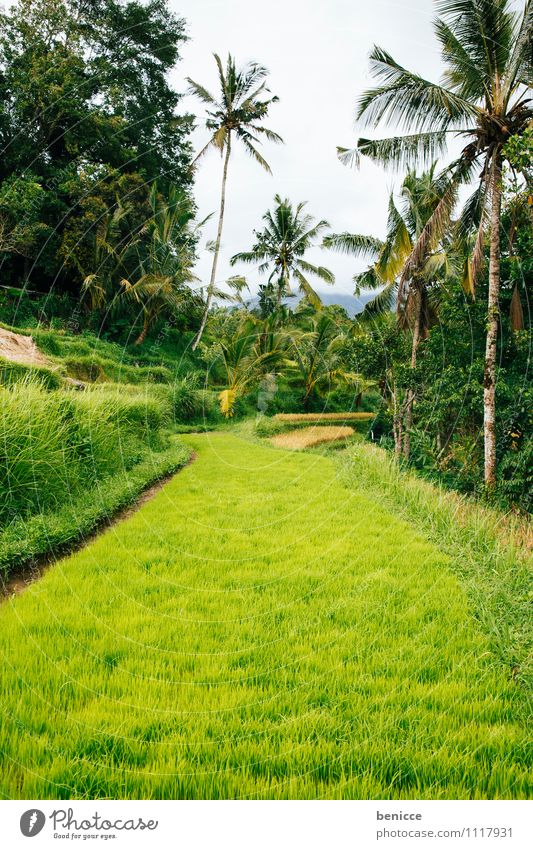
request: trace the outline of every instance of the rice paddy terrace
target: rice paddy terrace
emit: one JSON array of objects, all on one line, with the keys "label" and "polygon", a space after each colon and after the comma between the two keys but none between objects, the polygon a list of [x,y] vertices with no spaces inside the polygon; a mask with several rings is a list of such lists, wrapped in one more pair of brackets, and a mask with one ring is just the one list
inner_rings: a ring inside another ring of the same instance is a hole
[{"label": "rice paddy terrace", "polygon": [[465,594],[445,554],[387,508],[339,476],[339,465],[330,457],[277,449],[220,432],[185,437],[197,458],[139,511],[48,571],[44,577],[0,607],[0,645],[3,657],[0,746],[3,761],[1,795],[6,798],[521,798],[528,793],[527,739],[522,697],[514,681],[492,656],[484,633],[472,616]]}]

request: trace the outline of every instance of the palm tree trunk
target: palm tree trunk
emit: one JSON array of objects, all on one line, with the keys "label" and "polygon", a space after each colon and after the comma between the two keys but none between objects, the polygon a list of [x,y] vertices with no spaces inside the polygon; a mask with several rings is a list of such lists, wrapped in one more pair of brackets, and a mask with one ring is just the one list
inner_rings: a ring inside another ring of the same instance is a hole
[{"label": "palm tree trunk", "polygon": [[393,381],[391,389],[391,397],[393,409],[393,432],[395,451],[395,456],[399,458],[401,454],[402,442],[402,413],[401,404],[399,403],[396,382]]},{"label": "palm tree trunk", "polygon": [[[420,339],[421,319],[423,304],[422,294],[417,286],[414,296],[415,298],[415,321],[413,331],[411,363],[411,369],[415,370],[417,362],[417,351]],[[414,389],[409,388],[407,394],[405,427],[403,447],[403,455],[408,461],[410,454],[410,431],[412,426],[413,412],[413,406],[415,394]]]},{"label": "palm tree trunk", "polygon": [[495,394],[496,372],[497,340],[499,324],[500,260],[500,231],[502,180],[501,154],[499,150],[494,154],[491,193],[491,225],[487,327],[484,376],[484,473],[485,485],[489,488],[494,488],[496,481],[496,444],[495,421]]},{"label": "palm tree trunk", "polygon": [[226,187],[228,168],[231,150],[231,130],[228,133],[222,179],[220,208],[217,235],[214,251],[210,282],[208,288],[206,302],[200,326],[192,344],[192,351],[196,350],[204,331],[207,320],[215,285],[217,267],[220,249],[225,207]]},{"label": "palm tree trunk", "polygon": [[134,343],[136,346],[142,344],[145,340],[149,330],[150,324],[149,320],[147,315],[145,314],[143,323],[143,327],[141,332],[137,338]]},{"label": "palm tree trunk", "polygon": [[277,306],[278,310],[281,308],[283,292],[283,278],[280,277],[279,281],[278,282],[276,298],[277,302]]}]

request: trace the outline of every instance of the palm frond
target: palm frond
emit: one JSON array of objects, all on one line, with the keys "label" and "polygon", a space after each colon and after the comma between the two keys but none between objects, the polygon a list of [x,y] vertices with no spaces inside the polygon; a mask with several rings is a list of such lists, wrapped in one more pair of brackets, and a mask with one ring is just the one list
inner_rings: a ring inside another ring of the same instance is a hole
[{"label": "palm frond", "polygon": [[346,148],[337,146],[337,156],[340,162],[345,165],[349,167],[359,167],[360,163],[360,154],[358,148]]},{"label": "palm frond", "polygon": [[427,255],[442,237],[449,223],[457,201],[460,186],[468,176],[472,167],[472,163],[465,160],[458,160],[455,169],[442,192],[441,197],[419,236],[411,254],[405,263],[400,282],[400,289],[402,290],[406,282],[423,262]]},{"label": "palm frond", "polygon": [[320,298],[304,275],[296,268],[294,270],[294,276],[298,281],[300,290],[305,296],[311,305],[316,309],[322,309],[322,302]]},{"label": "palm frond", "polygon": [[522,83],[531,87],[533,83],[533,0],[526,0],[523,15],[517,33],[508,65],[504,87],[506,97],[509,97],[517,83]]},{"label": "palm frond", "polygon": [[371,236],[344,232],[345,233],[331,234],[325,237],[323,241],[323,246],[341,253],[363,258],[374,259],[384,245],[381,240]]},{"label": "palm frond", "polygon": [[487,193],[484,179],[465,202],[458,218],[456,226],[458,234],[461,239],[467,239],[468,237],[479,224],[486,204],[486,199]]},{"label": "palm frond", "polygon": [[365,120],[366,124],[391,123],[416,131],[440,131],[464,125],[479,114],[478,107],[458,95],[439,85],[430,82],[406,69],[396,62],[390,54],[376,46],[370,56],[371,71],[375,77],[382,80],[383,84],[365,92],[358,101],[357,118]]},{"label": "palm frond", "polygon": [[333,285],[335,281],[335,276],[330,270],[322,266],[316,266],[300,258],[297,261],[297,266],[306,273],[311,274],[317,277],[328,284]]},{"label": "palm frond", "polygon": [[456,35],[448,24],[443,19],[437,19],[435,23],[435,30],[437,37],[441,44],[443,57],[446,64],[446,69],[444,75],[444,81],[451,88],[459,92],[464,98],[477,100],[487,93],[486,85],[487,83],[486,76],[482,73],[476,56],[471,54],[465,45]]},{"label": "palm frond", "polygon": [[497,77],[504,78],[515,30],[515,17],[511,10],[509,0],[437,0],[437,10],[456,38],[466,51],[477,68],[476,73],[484,78],[484,89],[491,95],[492,81]]},{"label": "palm frond", "polygon": [[196,156],[193,161],[193,166],[195,166],[199,161],[207,153],[210,148],[215,146],[212,137],[208,142],[200,151]]},{"label": "palm frond", "polygon": [[477,234],[476,240],[470,261],[470,290],[468,294],[475,295],[476,286],[485,262],[485,243],[486,223],[485,216],[481,216]]},{"label": "palm frond", "polygon": [[370,301],[366,304],[362,314],[363,319],[373,318],[386,312],[391,312],[396,305],[398,288],[397,283],[394,282],[387,285]]},{"label": "palm frond", "polygon": [[376,162],[385,166],[400,167],[408,167],[412,165],[419,164],[425,167],[440,156],[446,150],[447,142],[447,132],[444,130],[428,132],[375,140],[363,138],[359,138],[357,144],[357,150],[360,155],[365,156]]},{"label": "palm frond", "polygon": [[253,263],[269,258],[269,254],[267,252],[259,250],[251,250],[253,251],[240,252],[234,255],[230,259],[230,265],[232,266],[239,262],[247,263],[248,264]]},{"label": "palm frond", "polygon": [[203,102],[210,105],[216,105],[216,101],[212,94],[204,87],[189,77],[186,77],[186,80],[189,85],[188,94],[195,96]]},{"label": "palm frond", "polygon": [[354,294],[357,296],[360,295],[362,289],[368,290],[381,289],[387,284],[377,274],[375,266],[372,266],[367,269],[354,275],[352,279],[355,284],[355,290]]},{"label": "palm frond", "polygon": [[261,166],[265,170],[270,174],[272,174],[271,168],[268,163],[247,138],[242,138],[242,141],[247,151]]},{"label": "palm frond", "polygon": [[250,124],[249,126],[251,130],[255,133],[263,135],[270,141],[276,144],[283,144],[284,142],[283,138],[275,132],[265,127],[258,125]]}]

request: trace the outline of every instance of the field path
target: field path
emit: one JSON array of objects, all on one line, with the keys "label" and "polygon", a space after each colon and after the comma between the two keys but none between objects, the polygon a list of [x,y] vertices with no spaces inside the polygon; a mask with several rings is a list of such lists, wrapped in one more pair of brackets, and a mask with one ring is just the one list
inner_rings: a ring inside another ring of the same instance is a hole
[{"label": "field path", "polygon": [[337,464],[329,458],[256,445],[224,432],[184,437],[198,457],[130,518],[106,531],[89,546],[61,561],[38,582],[0,608],[0,645],[3,657],[0,696],[1,796],[15,798],[317,798],[514,798],[527,795],[527,732],[518,719],[518,691],[488,654],[486,640],[469,613],[466,599],[443,554],[390,512],[340,482]]}]

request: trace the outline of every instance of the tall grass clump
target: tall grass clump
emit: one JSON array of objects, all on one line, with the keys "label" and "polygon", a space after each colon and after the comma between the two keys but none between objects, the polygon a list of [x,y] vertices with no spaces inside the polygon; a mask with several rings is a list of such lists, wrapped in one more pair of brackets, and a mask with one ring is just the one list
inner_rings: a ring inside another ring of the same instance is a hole
[{"label": "tall grass clump", "polygon": [[171,420],[169,405],[162,399],[145,392],[127,387],[103,387],[80,393],[60,391],[46,392],[38,381],[30,379],[0,389],[0,522],[4,524],[14,519],[53,509],[99,481],[119,472],[130,469],[151,451],[163,450],[168,444],[167,430]]},{"label": "tall grass clump", "polygon": [[50,369],[43,366],[31,365],[10,361],[0,357],[0,386],[10,386],[20,381],[31,379],[45,388],[50,390],[60,388],[63,383],[63,378],[60,369]]}]

